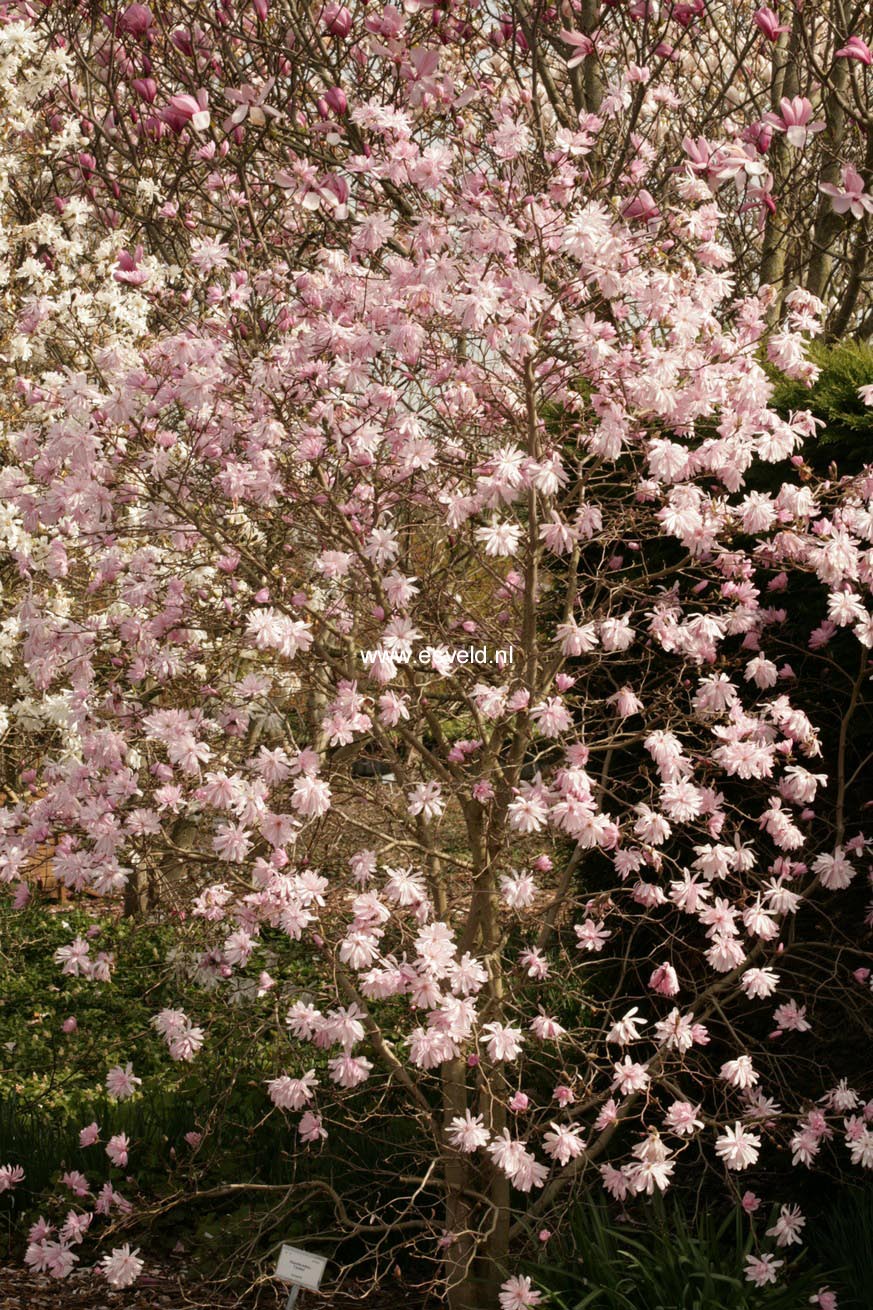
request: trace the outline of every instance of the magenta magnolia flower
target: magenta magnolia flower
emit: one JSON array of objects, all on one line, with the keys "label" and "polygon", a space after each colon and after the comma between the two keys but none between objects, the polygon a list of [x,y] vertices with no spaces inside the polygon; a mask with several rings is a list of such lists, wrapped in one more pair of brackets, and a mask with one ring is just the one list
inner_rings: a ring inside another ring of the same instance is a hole
[{"label": "magenta magnolia flower", "polygon": [[197,98],[188,94],[171,95],[168,105],[159,113],[161,118],[177,135],[189,125],[196,131],[202,131],[209,125],[208,94],[204,89],[197,93]]},{"label": "magenta magnolia flower", "polygon": [[778,131],[784,131],[790,144],[803,149],[810,135],[823,131],[825,124],[820,121],[812,122],[813,107],[808,98],[796,96],[790,99],[783,97],[780,101],[780,113],[767,113],[764,118]]},{"label": "magenta magnolia flower", "polygon": [[113,274],[114,280],[136,286],[141,285],[149,279],[149,273],[139,267],[139,262],[143,257],[143,246],[137,246],[133,255],[126,250],[120,250],[118,257],[118,265]]},{"label": "magenta magnolia flower", "polygon": [[674,5],[670,15],[684,28],[689,28],[695,19],[701,16],[705,11],[704,0],[690,0],[690,2],[684,2]]},{"label": "magenta magnolia flower", "polygon": [[122,30],[136,36],[142,36],[147,34],[153,25],[153,15],[148,6],[137,3],[132,3],[124,11],[120,20],[120,26]]},{"label": "magenta magnolia flower", "polygon": [[649,191],[642,189],[624,204],[621,211],[623,217],[629,220],[638,220],[646,222],[657,220],[660,216],[660,209]]},{"label": "magenta magnolia flower", "polygon": [[157,96],[157,84],[153,78],[134,78],[130,84],[133,90],[148,104],[153,104]]},{"label": "magenta magnolia flower", "polygon": [[762,155],[766,154],[772,142],[773,132],[772,125],[763,121],[757,121],[747,126],[741,134],[742,140],[754,146],[757,152]]},{"label": "magenta magnolia flower", "polygon": [[770,42],[777,42],[780,34],[789,30],[788,25],[779,23],[778,15],[769,7],[763,6],[754,13],[753,18],[754,23]]},{"label": "magenta magnolia flower", "polygon": [[325,31],[332,35],[338,36],[343,38],[349,35],[352,25],[352,15],[346,6],[333,2],[326,5],[321,14],[321,20],[324,25]]},{"label": "magenta magnolia flower", "polygon": [[873,61],[873,52],[865,41],[858,36],[851,36],[845,45],[835,52],[835,57],[853,59],[861,62],[869,66]]},{"label": "magenta magnolia flower", "polygon": [[224,131],[228,131],[248,119],[255,126],[264,126],[268,117],[275,118],[282,116],[279,110],[265,103],[275,84],[275,78],[269,78],[259,89],[247,82],[238,88],[226,88],[225,93],[228,100],[236,107],[222,125]]},{"label": "magenta magnolia flower", "polygon": [[567,62],[567,68],[573,69],[583,62],[583,60],[594,52],[594,44],[589,36],[580,32],[565,30],[561,30],[558,35],[569,45],[573,47],[574,53]]},{"label": "magenta magnolia flower", "polygon": [[852,165],[847,165],[841,170],[842,188],[830,183],[821,184],[819,190],[832,197],[831,204],[834,212],[841,215],[849,213],[856,218],[862,218],[865,213],[873,213],[873,196],[866,193],[864,180]]}]

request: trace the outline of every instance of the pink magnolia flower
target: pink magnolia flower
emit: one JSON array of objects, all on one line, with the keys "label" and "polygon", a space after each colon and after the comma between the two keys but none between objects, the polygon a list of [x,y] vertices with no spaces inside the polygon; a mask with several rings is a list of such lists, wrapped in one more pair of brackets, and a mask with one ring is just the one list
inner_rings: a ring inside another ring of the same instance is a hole
[{"label": "pink magnolia flower", "polygon": [[705,11],[705,0],[683,0],[679,3],[672,6],[671,16],[683,27],[687,29],[693,24],[695,19],[701,16]]},{"label": "pink magnolia flower", "polygon": [[602,921],[597,923],[590,919],[586,919],[582,925],[574,925],[574,931],[577,937],[577,949],[586,951],[601,952],[605,942],[611,935],[610,931],[605,929]]},{"label": "pink magnolia flower", "polygon": [[103,1257],[101,1261],[102,1271],[111,1287],[121,1289],[132,1285],[139,1276],[145,1263],[138,1256],[138,1249],[131,1252],[129,1244],[125,1243],[122,1247],[113,1249],[111,1254]]},{"label": "pink magnolia flower", "polygon": [[40,1249],[36,1252],[33,1247],[29,1247],[24,1259],[36,1270],[46,1272],[52,1277],[60,1280],[66,1278],[72,1271],[74,1264],[78,1262],[79,1257],[72,1252],[64,1240],[59,1242],[45,1241],[39,1245]]},{"label": "pink magnolia flower", "polygon": [[62,1241],[71,1244],[76,1244],[82,1241],[93,1219],[93,1213],[80,1213],[70,1210],[59,1232]]},{"label": "pink magnolia flower", "polygon": [[79,1171],[73,1170],[64,1173],[61,1180],[64,1186],[68,1187],[76,1196],[83,1197],[87,1195],[89,1191],[88,1179]]},{"label": "pink magnolia flower", "polygon": [[137,1087],[141,1085],[142,1080],[133,1074],[132,1065],[129,1061],[125,1067],[115,1066],[106,1074],[106,1086],[110,1097],[119,1101],[128,1099],[134,1096]]},{"label": "pink magnolia flower", "polygon": [[676,972],[671,963],[665,962],[656,968],[649,979],[649,987],[660,994],[669,997],[676,995],[680,989]]},{"label": "pink magnolia flower", "polygon": [[130,1144],[129,1140],[126,1134],[122,1133],[114,1136],[108,1141],[106,1148],[106,1153],[114,1165],[121,1168],[126,1167],[128,1163],[128,1151]]},{"label": "pink magnolia flower", "polygon": [[611,1085],[611,1090],[618,1090],[622,1096],[645,1090],[650,1082],[650,1076],[647,1071],[647,1064],[634,1062],[629,1055],[625,1055],[623,1062],[615,1062],[613,1066],[614,1074]]},{"label": "pink magnolia flower", "polygon": [[756,1070],[755,1072],[750,1056],[742,1055],[721,1065],[719,1077],[733,1086],[742,1089],[753,1087],[760,1079]]},{"label": "pink magnolia flower", "polygon": [[439,817],[444,812],[445,802],[442,797],[440,784],[434,780],[419,784],[408,794],[408,800],[407,812],[412,816],[421,815],[424,820],[428,822]]},{"label": "pink magnolia flower", "polygon": [[319,1084],[314,1070],[312,1068],[299,1078],[283,1076],[268,1082],[268,1094],[274,1105],[282,1109],[300,1111],[312,1098],[313,1090]]},{"label": "pink magnolia flower", "polygon": [[452,1119],[446,1131],[449,1142],[456,1149],[465,1153],[470,1153],[487,1144],[490,1138],[489,1130],[484,1126],[484,1120],[481,1115],[473,1116],[467,1108],[463,1117],[456,1117]]},{"label": "pink magnolia flower", "polygon": [[747,1281],[751,1282],[757,1287],[762,1287],[769,1283],[776,1283],[778,1269],[784,1265],[785,1261],[775,1259],[771,1254],[765,1254],[759,1257],[755,1256],[749,1256],[745,1267],[745,1276]]},{"label": "pink magnolia flower", "polygon": [[698,1117],[701,1112],[701,1105],[696,1106],[686,1101],[674,1101],[665,1115],[664,1123],[665,1127],[679,1135],[691,1135],[698,1129],[704,1126],[703,1121]]},{"label": "pink magnolia flower", "polygon": [[354,1057],[348,1054],[341,1056],[328,1061],[328,1068],[331,1079],[340,1086],[346,1088],[355,1087],[368,1078],[373,1066],[371,1062],[364,1057]]},{"label": "pink magnolia flower", "polygon": [[[774,181],[773,175],[768,173],[757,186],[749,186],[746,191],[746,201],[740,207],[740,212],[748,212],[758,208],[760,212],[758,218],[758,226],[760,230],[765,227],[768,213],[774,215],[777,211],[777,204],[772,192]],[[764,149],[769,149],[769,138]],[[770,132],[769,127],[765,131]]]},{"label": "pink magnolia flower", "polygon": [[744,1170],[757,1161],[761,1143],[760,1137],[744,1128],[740,1123],[736,1122],[733,1127],[726,1127],[723,1135],[716,1140],[715,1146],[716,1152],[730,1170]]},{"label": "pink magnolia flower", "polygon": [[842,188],[830,183],[820,184],[820,191],[832,197],[831,205],[834,212],[841,215],[849,213],[856,218],[863,218],[866,213],[873,213],[873,197],[865,191],[865,181],[850,163],[841,170]]},{"label": "pink magnolia flower", "polygon": [[688,159],[691,170],[705,175],[709,173],[713,162],[714,146],[704,137],[694,138],[687,136],[682,140],[682,147]]},{"label": "pink magnolia flower", "polygon": [[669,1159],[669,1152],[656,1130],[652,1130],[647,1137],[633,1147],[632,1152],[636,1162],[625,1166],[623,1170],[629,1186],[633,1192],[653,1195],[655,1187],[664,1192],[670,1183],[670,1177],[675,1169],[675,1162]]},{"label": "pink magnolia flower", "polygon": [[540,1040],[546,1041],[557,1040],[565,1034],[566,1030],[552,1017],[540,1013],[531,1020],[530,1029]]},{"label": "pink magnolia flower", "polygon": [[87,975],[87,969],[91,962],[89,958],[90,945],[82,936],[77,936],[70,945],[57,948],[54,954],[54,961],[63,965],[62,973],[71,976]]},{"label": "pink magnolia flower", "polygon": [[612,1197],[618,1200],[624,1200],[630,1190],[628,1177],[624,1170],[617,1169],[609,1164],[599,1165],[599,1171],[603,1180],[604,1187]]},{"label": "pink magnolia flower", "polygon": [[580,1135],[581,1131],[577,1126],[570,1127],[552,1122],[550,1126],[550,1131],[545,1134],[544,1141],[544,1151],[552,1158],[558,1161],[560,1165],[564,1166],[572,1159],[576,1158],[582,1154],[584,1149],[584,1143]]},{"label": "pink magnolia flower", "polygon": [[806,1223],[806,1219],[797,1206],[787,1206],[783,1205],[773,1226],[766,1230],[766,1235],[775,1237],[779,1247],[789,1246],[793,1244],[801,1245],[803,1240],[800,1235]]},{"label": "pink magnolia flower", "polygon": [[647,1021],[639,1017],[639,1007],[635,1006],[628,1010],[622,1019],[613,1024],[606,1037],[606,1042],[624,1045],[640,1039],[639,1028],[647,1026]]},{"label": "pink magnolia flower", "polygon": [[309,776],[302,776],[296,780],[291,800],[291,805],[293,809],[304,817],[319,817],[330,808],[331,800],[331,791],[327,781]]},{"label": "pink magnolia flower", "polygon": [[20,1166],[7,1164],[0,1166],[0,1194],[11,1189],[21,1182],[25,1176],[25,1170]]},{"label": "pink magnolia flower", "polygon": [[99,1140],[99,1134],[100,1130],[98,1125],[95,1121],[80,1131],[79,1136],[80,1147],[84,1148],[94,1144]]},{"label": "pink magnolia flower", "polygon": [[482,1031],[490,1059],[497,1061],[514,1061],[518,1059],[524,1039],[520,1029],[504,1025],[497,1022],[493,1022],[483,1025]]},{"label": "pink magnolia flower", "polygon": [[525,1275],[508,1278],[501,1286],[499,1297],[500,1310],[531,1310],[542,1302],[542,1294],[534,1289],[531,1279]]},{"label": "pink magnolia flower", "polygon": [[811,1030],[811,1026],[806,1017],[806,1005],[798,1005],[796,1000],[792,999],[776,1008],[773,1016],[779,1031],[787,1031],[806,1032]]},{"label": "pink magnolia flower", "polygon": [[304,1143],[309,1143],[327,1138],[328,1132],[323,1126],[321,1117],[307,1109],[301,1117],[298,1127],[298,1134]]},{"label": "pink magnolia flower", "polygon": [[821,121],[812,122],[813,107],[808,98],[797,96],[790,99],[783,97],[780,101],[780,113],[771,112],[765,115],[766,121],[772,124],[775,130],[784,132],[790,144],[796,148],[804,148],[810,135],[823,131],[825,124]]}]

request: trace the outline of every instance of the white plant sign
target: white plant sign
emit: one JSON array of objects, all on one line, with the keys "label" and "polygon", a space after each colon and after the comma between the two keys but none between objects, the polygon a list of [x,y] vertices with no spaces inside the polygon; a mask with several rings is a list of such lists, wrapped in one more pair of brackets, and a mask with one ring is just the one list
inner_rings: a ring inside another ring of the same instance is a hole
[{"label": "white plant sign", "polygon": [[276,1279],[292,1286],[287,1306],[293,1306],[296,1301],[299,1289],[318,1290],[327,1262],[325,1257],[284,1244],[281,1248],[275,1274]]}]

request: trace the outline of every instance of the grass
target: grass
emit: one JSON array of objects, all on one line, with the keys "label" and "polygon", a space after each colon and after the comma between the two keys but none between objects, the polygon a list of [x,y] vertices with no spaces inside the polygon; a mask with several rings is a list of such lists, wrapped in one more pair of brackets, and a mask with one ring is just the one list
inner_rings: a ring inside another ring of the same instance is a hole
[{"label": "grass", "polygon": [[[779,1269],[779,1285],[758,1289],[743,1275],[746,1257],[755,1252],[751,1227],[739,1211],[718,1224],[708,1211],[691,1223],[677,1205],[667,1207],[658,1197],[646,1209],[639,1222],[616,1223],[601,1200],[576,1205],[570,1217],[570,1235],[556,1251],[557,1261],[538,1261],[529,1271],[549,1296],[548,1305],[567,1310],[797,1310],[826,1279],[817,1271],[804,1266],[804,1257],[794,1262],[786,1278],[786,1267]],[[789,1263],[785,1251],[777,1251],[777,1257]],[[768,1225],[757,1224],[760,1233]]]}]

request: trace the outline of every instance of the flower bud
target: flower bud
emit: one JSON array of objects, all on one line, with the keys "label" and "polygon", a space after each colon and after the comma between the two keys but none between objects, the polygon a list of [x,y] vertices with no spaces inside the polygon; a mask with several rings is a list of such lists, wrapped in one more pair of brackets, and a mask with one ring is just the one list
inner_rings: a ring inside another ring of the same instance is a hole
[{"label": "flower bud", "polygon": [[325,94],[324,99],[330,108],[336,116],[342,116],[346,113],[348,108],[346,94],[338,87],[333,87]]}]

